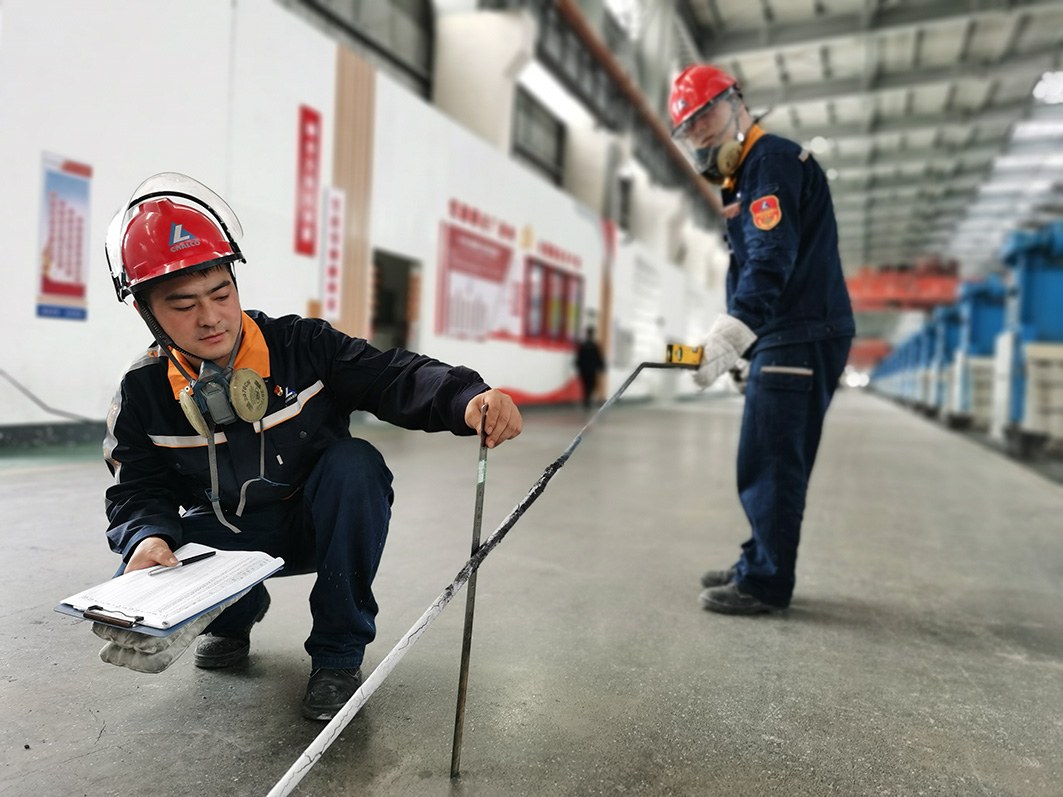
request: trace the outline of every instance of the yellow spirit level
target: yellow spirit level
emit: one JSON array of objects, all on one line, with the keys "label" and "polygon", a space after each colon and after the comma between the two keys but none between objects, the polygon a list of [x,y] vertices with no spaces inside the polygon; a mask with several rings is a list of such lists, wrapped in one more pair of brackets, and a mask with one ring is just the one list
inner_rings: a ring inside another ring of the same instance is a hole
[{"label": "yellow spirit level", "polygon": [[668,344],[667,348],[666,359],[667,363],[696,366],[701,364],[704,351],[703,346],[691,346],[676,344]]}]

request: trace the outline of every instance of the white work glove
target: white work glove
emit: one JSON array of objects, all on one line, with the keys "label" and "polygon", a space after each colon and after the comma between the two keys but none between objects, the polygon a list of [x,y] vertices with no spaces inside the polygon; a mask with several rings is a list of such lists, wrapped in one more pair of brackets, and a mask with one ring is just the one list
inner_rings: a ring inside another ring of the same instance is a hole
[{"label": "white work glove", "polygon": [[735,365],[743,353],[757,340],[757,336],[743,323],[731,316],[722,313],[715,321],[709,332],[709,336],[704,345],[703,360],[694,375],[694,380],[700,388],[704,390]]},{"label": "white work glove", "polygon": [[99,652],[100,659],[107,663],[145,673],[159,673],[166,669],[184,653],[192,643],[222,611],[245,594],[246,591],[233,597],[169,635],[160,637],[153,636],[96,622],[92,627],[93,633],[107,642]]}]

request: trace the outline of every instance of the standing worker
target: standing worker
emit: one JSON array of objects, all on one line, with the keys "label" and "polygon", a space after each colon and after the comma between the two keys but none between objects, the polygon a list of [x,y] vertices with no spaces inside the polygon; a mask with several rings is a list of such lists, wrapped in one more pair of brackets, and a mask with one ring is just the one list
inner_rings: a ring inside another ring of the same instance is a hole
[{"label": "standing worker", "polygon": [[[330,720],[360,686],[364,647],[374,639],[377,606],[371,587],[384,548],[391,513],[393,477],[377,449],[349,433],[350,413],[361,409],[402,428],[470,435],[479,428],[483,405],[488,448],[520,435],[522,418],[509,395],[487,386],[476,372],[398,348],[383,352],[318,320],[289,315],[277,319],[241,306],[232,264],[246,261],[239,247],[240,225],[227,203],[203,185],[184,175],[167,173],[145,180],[115,217],[107,234],[108,261],[119,301],[131,300],[156,341],[126,371],[109,413],[103,454],[115,480],[106,491],[109,546],[122,557],[125,571],[178,564],[173,550],[190,541],[229,550],[259,550],[286,560],[282,575],[316,573],[309,599],[312,627],[305,644],[312,668],[300,711],[307,719]],[[248,659],[250,631],[271,604],[264,584],[259,584],[210,622],[195,651],[195,665],[209,669],[232,667]]]},{"label": "standing worker", "polygon": [[845,365],[855,325],[839,257],[836,222],[826,177],[810,153],[796,143],[766,132],[752,120],[735,78],[711,65],[694,65],[684,70],[674,81],[669,103],[674,139],[695,168],[706,180],[721,186],[730,256],[726,288],[727,312],[716,318],[706,342],[703,362],[693,378],[704,390],[744,357],[750,362],[737,459],[737,489],[752,531],[733,567],[703,574],[701,604],[711,612],[750,615],[788,608],[795,584],[796,559],[808,485],[827,409]]},{"label": "standing worker", "polygon": [[594,326],[587,326],[585,330],[585,336],[577,348],[575,363],[581,383],[583,403],[584,408],[589,408],[595,391],[599,374],[604,371],[605,363],[601,350],[595,338],[596,331]]}]

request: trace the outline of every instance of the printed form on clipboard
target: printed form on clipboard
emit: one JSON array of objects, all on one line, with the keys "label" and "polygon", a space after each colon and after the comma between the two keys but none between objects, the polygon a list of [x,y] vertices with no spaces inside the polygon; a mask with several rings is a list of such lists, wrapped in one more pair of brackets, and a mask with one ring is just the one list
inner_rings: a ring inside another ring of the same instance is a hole
[{"label": "printed form on clipboard", "polygon": [[151,576],[151,568],[129,572],[64,599],[54,610],[79,618],[98,621],[155,636],[168,634],[185,622],[206,612],[235,595],[245,592],[253,586],[279,571],[284,566],[284,560],[259,551],[225,551],[190,542],[173,552],[180,560],[206,553],[215,552],[208,558]]}]

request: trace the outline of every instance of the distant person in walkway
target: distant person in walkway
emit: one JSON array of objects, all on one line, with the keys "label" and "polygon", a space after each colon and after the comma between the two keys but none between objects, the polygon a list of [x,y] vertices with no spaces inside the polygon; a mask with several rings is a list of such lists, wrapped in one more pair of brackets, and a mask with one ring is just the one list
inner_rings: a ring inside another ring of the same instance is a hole
[{"label": "distant person in walkway", "polygon": [[706,610],[732,614],[758,614],[787,608],[794,590],[796,560],[808,485],[821,435],[823,419],[846,362],[855,326],[838,252],[835,216],[825,174],[809,153],[794,142],[765,132],[750,116],[736,79],[711,65],[693,65],[674,80],[669,103],[674,139],[703,178],[721,186],[731,256],[726,285],[727,312],[717,317],[706,340],[704,361],[694,377],[703,390],[743,358],[750,362],[737,461],[739,497],[752,528],[733,567],[704,573],[700,598]]},{"label": "distant person in walkway", "polygon": [[[237,243],[243,231],[227,203],[189,176],[160,173],[142,183],[112,222],[107,238],[108,261],[119,301],[131,299],[156,341],[126,371],[109,413],[104,455],[115,480],[105,493],[109,543],[129,571],[177,563],[173,550],[191,541],[222,549],[259,550],[285,559],[283,574],[317,573],[309,599],[313,627],[304,645],[313,667],[302,703],[302,715],[314,720],[330,720],[360,686],[364,649],[374,638],[377,606],[371,587],[383,551],[391,513],[392,476],[379,452],[366,441],[350,437],[351,411],[364,410],[403,428],[471,435],[479,428],[483,405],[488,448],[520,435],[522,417],[509,395],[489,387],[476,372],[398,348],[383,352],[318,320],[289,315],[279,318],[242,308],[232,264],[246,261]],[[212,621],[195,648],[195,664],[203,669],[230,667],[247,659],[251,627],[264,616],[271,600],[262,583]]]},{"label": "distant person in walkway", "polygon": [[595,337],[596,330],[594,326],[586,326],[585,337],[580,343],[576,351],[575,364],[579,374],[582,391],[583,406],[589,408],[592,403],[599,375],[605,368],[605,362],[600,348]]}]

